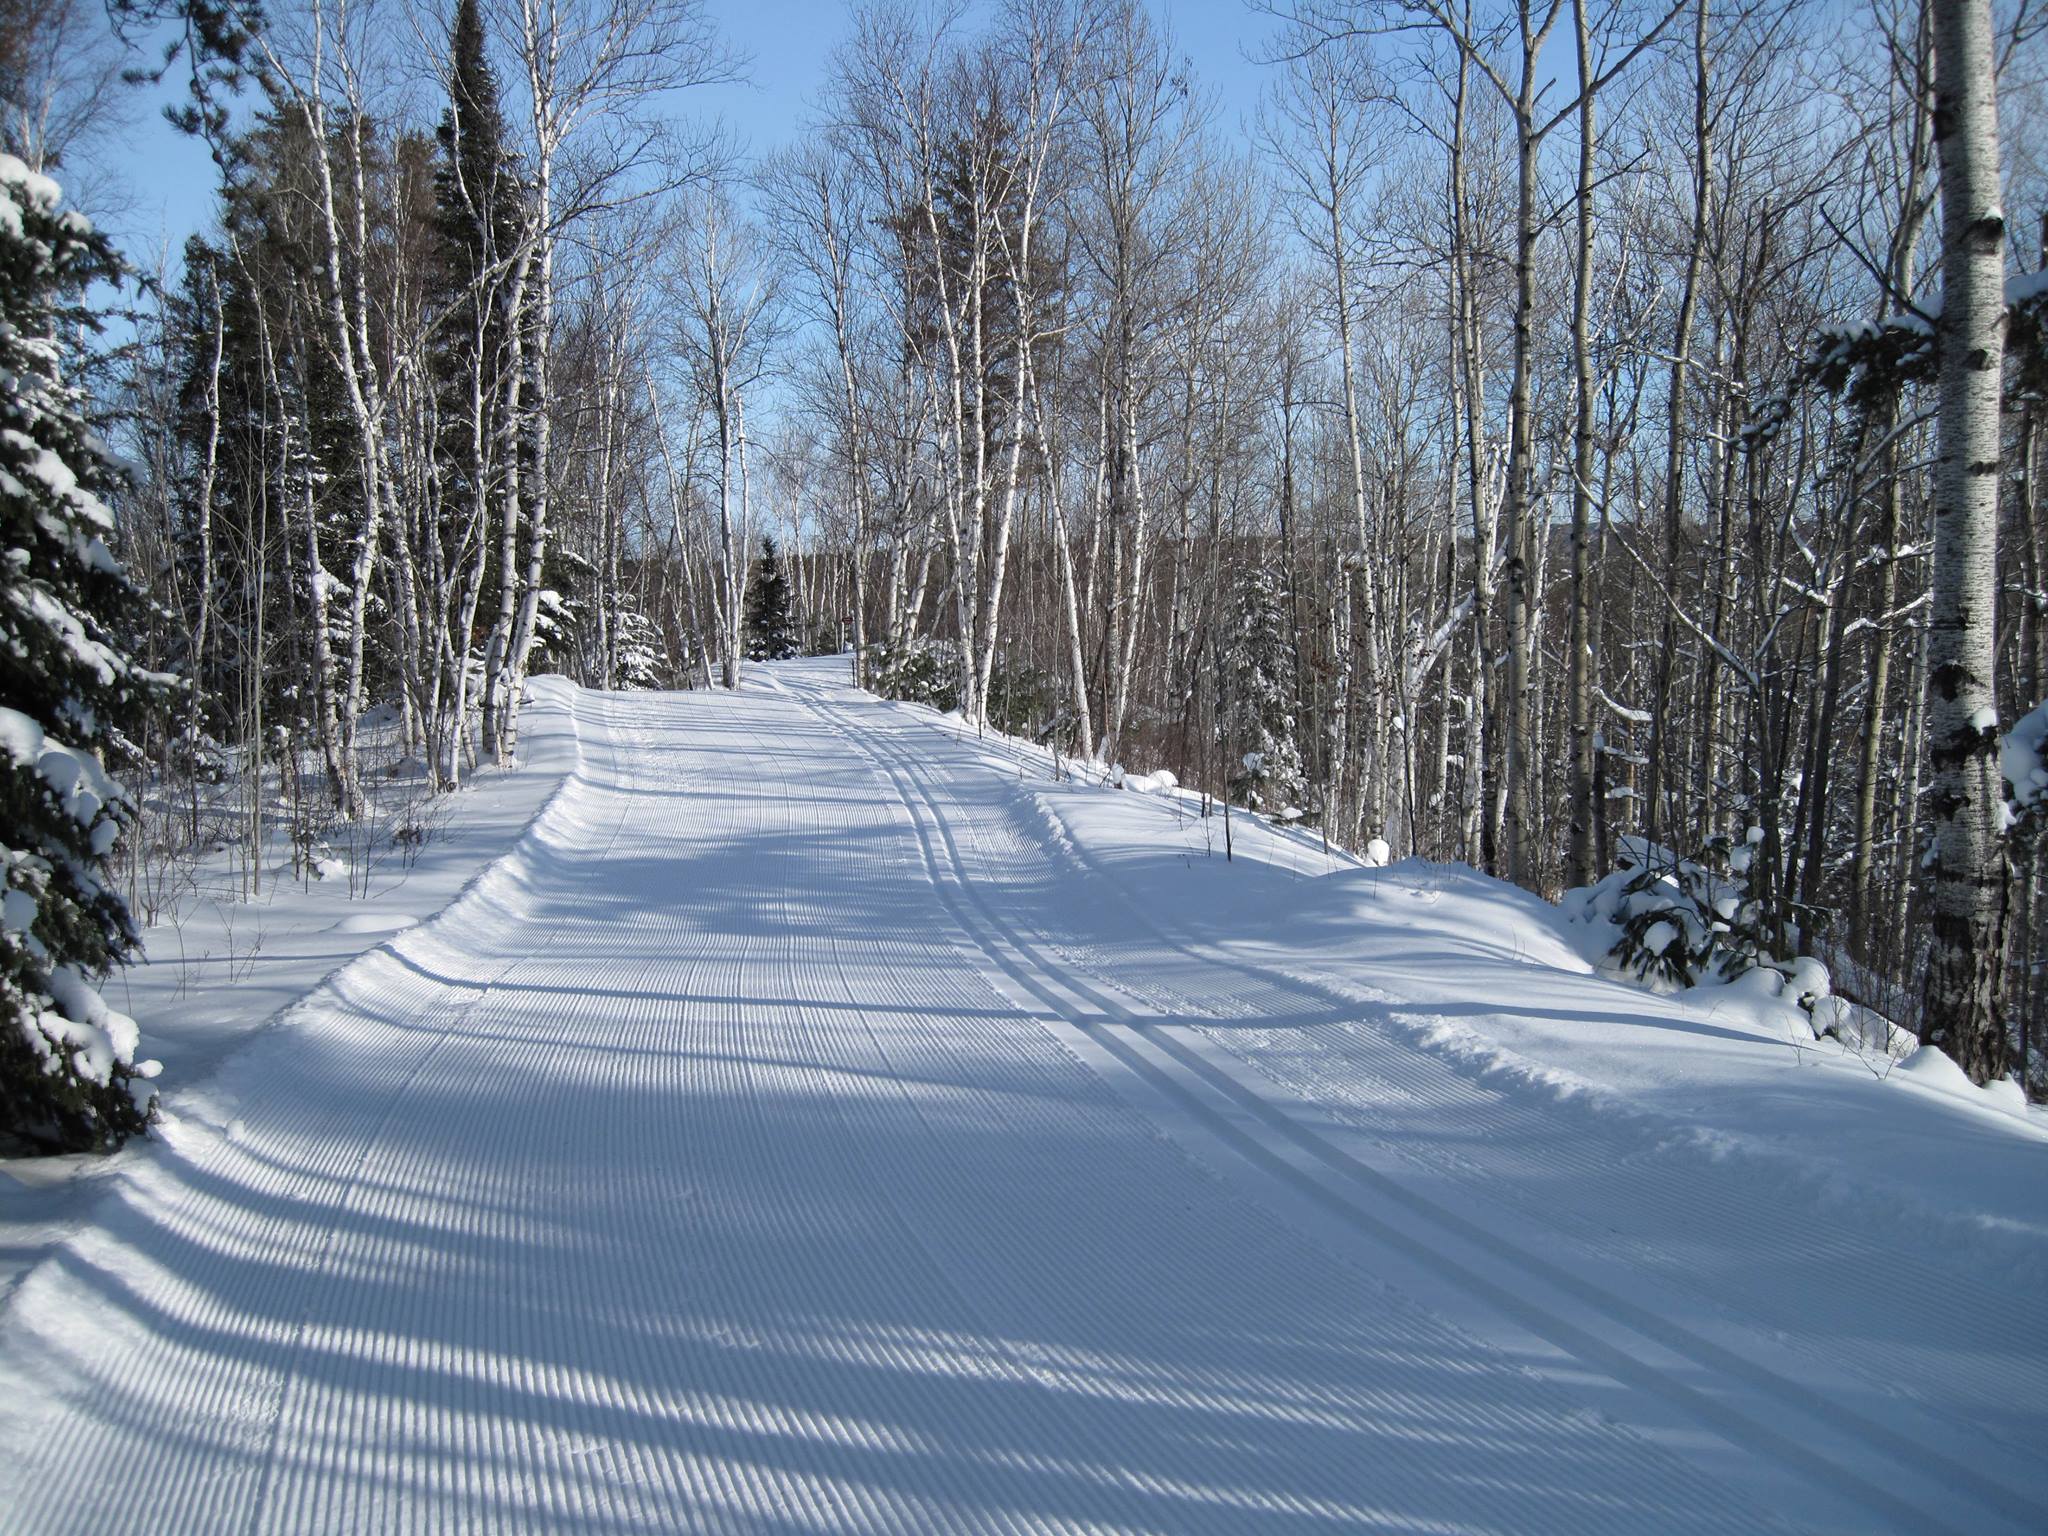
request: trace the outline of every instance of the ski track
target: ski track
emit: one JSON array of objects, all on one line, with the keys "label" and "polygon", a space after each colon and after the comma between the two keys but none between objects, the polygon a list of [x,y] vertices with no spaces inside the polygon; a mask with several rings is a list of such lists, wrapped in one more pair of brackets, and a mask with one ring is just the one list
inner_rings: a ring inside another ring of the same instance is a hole
[{"label": "ski track", "polygon": [[[577,697],[581,764],[513,851],[440,915],[346,967],[224,1069],[233,1127],[180,1126],[121,1178],[85,1228],[24,1280],[0,1316],[0,1528],[10,1532],[871,1531],[997,1532],[2027,1530],[2043,1500],[2048,1362],[2009,1326],[2017,1302],[1940,1256],[1903,1257],[1870,1233],[1634,1124],[1498,1091],[1407,1043],[1373,990],[1161,928],[988,751],[839,686],[837,661],[761,672],[745,693]],[[1902,1307],[1948,1298],[1913,1334],[1854,1325],[1875,1276]]]},{"label": "ski track", "polygon": [[[1696,1309],[1727,1311],[1732,1299],[1767,1328],[1768,1352],[1788,1351],[1856,1377],[1859,1388],[1923,1404],[1946,1422],[1917,1425],[1959,1463],[1978,1459],[1972,1444],[1989,1438],[2018,1458],[2048,1440],[2048,1357],[2011,1347],[2011,1320],[2039,1310],[1969,1264],[1888,1244],[1789,1190],[1759,1202],[1752,1187],[1729,1177],[1718,1153],[1654,1122],[1617,1123],[1614,1114],[1575,1115],[1480,1084],[1379,1020],[1404,1006],[1397,994],[1336,974],[1311,975],[1206,935],[1200,947],[1150,921],[1041,805],[1018,793],[1002,808],[986,774],[934,775],[932,749],[919,740],[916,757],[898,760],[950,796],[951,820],[985,839],[999,826],[1011,844],[1071,864],[1120,909],[1126,925],[1111,954],[1071,922],[1038,920],[1043,946],[1130,1000],[1147,1018],[1188,1026],[1291,1103],[1292,1112],[1369,1137],[1376,1150],[1438,1180],[1456,1181],[1464,1199],[1521,1211],[1533,1232],[1635,1267],[1634,1284],[1653,1282]],[[1917,1337],[1853,1326],[1860,1307],[1940,1296],[1948,1300],[1916,1318]],[[1722,1240],[1733,1229],[1752,1234],[1740,1248]],[[977,797],[971,816],[960,798],[963,782]],[[1760,1273],[1759,1259],[1784,1267]]]}]

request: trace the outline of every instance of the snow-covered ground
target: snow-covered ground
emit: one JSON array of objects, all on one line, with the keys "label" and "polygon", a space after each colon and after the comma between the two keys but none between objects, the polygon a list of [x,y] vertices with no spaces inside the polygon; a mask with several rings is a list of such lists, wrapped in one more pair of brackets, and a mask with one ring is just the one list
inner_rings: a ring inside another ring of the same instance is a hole
[{"label": "snow-covered ground", "polygon": [[[78,1230],[21,1281],[0,1317],[0,1527],[10,1530],[1526,1531],[2035,1530],[2048,1500],[2048,1347],[2037,1324],[2048,1248],[2048,1137],[2039,1118],[1797,1038],[1781,1004],[1741,988],[1660,999],[1597,976],[1554,910],[1457,869],[1328,861],[1310,838],[1235,819],[1231,844],[1189,797],[1054,779],[1038,753],[852,693],[836,660],[757,669],[741,696],[561,695],[579,764],[513,850],[430,921],[388,933],[172,1102],[174,1125],[119,1163]],[[153,1051],[179,1070],[165,1021],[135,997]],[[171,1003],[203,1016],[213,989]]]},{"label": "snow-covered ground", "polygon": [[[207,1084],[229,1052],[364,952],[447,907],[460,890],[511,849],[576,762],[573,690],[556,678],[537,679],[521,723],[521,762],[514,771],[481,768],[463,794],[431,804],[436,822],[412,856],[388,845],[364,851],[359,875],[311,882],[292,878],[289,847],[280,836],[273,844],[263,889],[255,899],[240,899],[241,878],[224,851],[200,865],[193,888],[181,892],[143,932],[145,961],[116,974],[103,992],[111,1005],[143,1023],[143,1054],[164,1060],[165,1114],[171,1127],[187,1116],[221,1118]],[[114,1157],[0,1158],[0,1299],[89,1209],[102,1181],[119,1176],[144,1147]],[[372,785],[372,794],[410,792],[397,785]]]}]

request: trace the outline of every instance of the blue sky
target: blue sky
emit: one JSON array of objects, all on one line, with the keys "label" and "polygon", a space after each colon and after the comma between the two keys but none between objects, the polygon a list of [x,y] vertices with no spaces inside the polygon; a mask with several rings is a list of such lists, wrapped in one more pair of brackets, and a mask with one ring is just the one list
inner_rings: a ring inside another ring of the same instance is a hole
[{"label": "blue sky", "polygon": [[[787,141],[823,77],[829,55],[846,30],[846,7],[828,0],[709,0],[709,11],[729,43],[751,58],[748,82],[696,90],[685,98],[691,111],[723,118],[737,137],[757,154]],[[185,237],[205,224],[211,207],[214,172],[203,146],[170,130],[155,106],[178,95],[173,81],[136,120],[127,167],[134,201],[131,211],[112,222],[115,233],[137,264],[147,266],[161,243],[175,256]],[[1252,118],[1265,69],[1246,60],[1267,38],[1273,23],[1240,0],[1152,0],[1152,13],[1168,25],[1181,51],[1192,61],[1198,81],[1215,93],[1223,127]]]},{"label": "blue sky", "polygon": [[[788,135],[788,126],[822,80],[829,55],[845,31],[846,6],[817,0],[711,0],[710,8],[728,41],[752,57],[753,85],[702,92],[757,149],[771,147]],[[1237,0],[1150,0],[1153,15],[1167,24],[1180,48],[1194,63],[1198,80],[1218,91],[1225,122],[1254,109],[1262,69],[1245,61],[1244,51],[1257,49],[1272,27],[1271,21]]]}]

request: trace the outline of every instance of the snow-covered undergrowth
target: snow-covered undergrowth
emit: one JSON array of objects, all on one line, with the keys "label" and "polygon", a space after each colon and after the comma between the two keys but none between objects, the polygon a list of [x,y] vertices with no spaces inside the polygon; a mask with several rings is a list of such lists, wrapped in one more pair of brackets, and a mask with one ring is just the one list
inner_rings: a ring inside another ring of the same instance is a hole
[{"label": "snow-covered undergrowth", "polygon": [[2008,786],[2009,809],[2008,838],[2017,889],[2019,872],[2027,868],[2031,859],[2037,869],[2048,856],[2048,703],[2044,703],[2020,718],[2001,742],[2001,769]]},{"label": "snow-covered undergrowth", "polygon": [[135,919],[143,928],[180,927],[194,911],[218,903],[266,903],[288,885],[339,887],[339,899],[365,899],[407,877],[417,853],[432,840],[456,801],[437,793],[424,761],[406,746],[396,708],[383,703],[360,716],[357,742],[364,806],[354,817],[336,807],[318,747],[302,740],[286,753],[273,743],[256,782],[249,750],[176,743],[180,772],[142,777],[129,787],[136,825],[118,844],[116,870]]},{"label": "snow-covered undergrowth", "polygon": [[[100,992],[107,1010],[97,1033],[152,1060],[165,1132],[206,1104],[221,1064],[256,1031],[366,951],[442,910],[483,869],[510,849],[575,763],[576,744],[567,684],[544,677],[532,683],[532,706],[522,714],[522,762],[509,773],[485,767],[461,793],[425,806],[417,769],[375,774],[370,779],[371,812],[358,824],[341,823],[313,849],[314,861],[296,860],[283,798],[272,796],[259,854],[261,879],[251,881],[246,845],[222,843],[149,888],[147,901],[136,900],[145,959],[111,977]],[[0,1297],[69,1229],[101,1182],[150,1149],[143,1141],[114,1157],[0,1158]],[[156,806],[158,815],[177,815],[177,807]],[[379,760],[374,735],[365,756]]]},{"label": "snow-covered undergrowth", "polygon": [[1830,992],[1826,968],[1808,956],[1782,962],[1769,955],[1759,931],[1760,910],[1744,879],[1763,834],[1759,827],[1725,855],[1726,872],[1718,872],[1635,838],[1623,838],[1620,866],[1595,884],[1566,893],[1560,909],[1579,937],[1586,957],[1606,972],[1664,992],[1729,981],[1758,968],[1771,971],[1800,1006],[1810,1013]]},{"label": "snow-covered undergrowth", "polygon": [[2048,805],[2048,704],[2044,704],[2022,717],[2001,741],[2001,772],[2009,787],[2009,797],[2016,813],[2022,815],[2037,812]]},{"label": "snow-covered undergrowth", "polygon": [[1755,827],[1741,843],[1718,852],[1723,869],[1716,870],[1635,837],[1623,838],[1621,865],[1593,885],[1566,892],[1559,907],[1582,956],[1603,974],[1661,993],[1735,986],[1789,1005],[1784,1026],[1796,1039],[1803,1026],[1816,1038],[1832,1039],[1875,1062],[1881,1072],[1917,1048],[1917,1039],[1867,1005],[1837,994],[1829,966],[1810,954],[1783,959],[1770,952],[1760,907],[1745,879],[1763,834]]}]

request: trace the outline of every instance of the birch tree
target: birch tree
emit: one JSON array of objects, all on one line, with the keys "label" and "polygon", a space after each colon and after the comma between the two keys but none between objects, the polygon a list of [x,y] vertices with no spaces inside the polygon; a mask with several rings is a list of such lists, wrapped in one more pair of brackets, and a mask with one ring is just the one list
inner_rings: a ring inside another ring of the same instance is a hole
[{"label": "birch tree", "polygon": [[[489,14],[512,45],[524,90],[530,194],[526,237],[510,291],[515,311],[531,303],[532,324],[515,332],[510,421],[531,420],[534,473],[522,476],[511,458],[496,618],[486,652],[487,746],[503,763],[516,751],[517,713],[539,621],[550,532],[551,456],[550,374],[553,364],[558,254],[569,229],[596,211],[644,199],[702,173],[702,147],[678,142],[674,121],[661,104],[670,93],[730,76],[733,68],[705,18],[701,0],[493,0]],[[523,547],[515,541],[523,518]]]},{"label": "birch tree", "polygon": [[1939,354],[1939,426],[1933,509],[1935,552],[1927,682],[1927,780],[1931,805],[1932,954],[1926,980],[1924,1040],[1948,1052],[1980,1085],[2005,1075],[2009,1049],[1999,1007],[2006,907],[1997,701],[1993,690],[2000,483],[2005,236],[2000,180],[1996,77],[1990,0],[1932,0],[1935,69],[1934,142],[1941,178],[1942,303],[1936,326]]},{"label": "birch tree", "polygon": [[751,234],[720,189],[711,188],[699,198],[689,223],[686,251],[676,278],[687,318],[681,335],[697,405],[711,420],[710,448],[714,457],[717,558],[712,602],[722,684],[728,689],[739,689],[742,672],[744,601],[753,537],[745,421],[746,397],[765,372],[769,329],[766,314],[773,290]]}]

